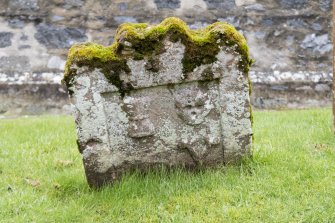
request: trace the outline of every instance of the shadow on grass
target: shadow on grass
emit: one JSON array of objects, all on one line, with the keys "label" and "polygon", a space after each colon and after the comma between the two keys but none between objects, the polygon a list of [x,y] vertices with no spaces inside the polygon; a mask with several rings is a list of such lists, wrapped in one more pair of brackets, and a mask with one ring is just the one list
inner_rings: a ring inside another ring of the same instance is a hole
[{"label": "shadow on grass", "polygon": [[112,199],[119,198],[124,200],[129,199],[148,197],[157,197],[166,198],[170,196],[182,196],[199,191],[206,190],[210,190],[214,188],[218,185],[224,185],[228,187],[233,187],[233,185],[238,185],[238,178],[252,177],[253,175],[257,175],[257,171],[266,163],[252,158],[244,158],[241,163],[233,165],[221,166],[207,169],[203,168],[194,169],[190,170],[185,168],[168,168],[163,166],[159,168],[152,169],[145,172],[135,170],[124,174],[121,180],[117,181],[112,185],[106,185],[100,188],[90,188],[85,179],[77,177],[61,178],[61,187],[53,191],[53,196],[58,199],[62,199],[72,197],[85,196],[87,195],[93,198],[91,199],[104,200],[108,197]]}]

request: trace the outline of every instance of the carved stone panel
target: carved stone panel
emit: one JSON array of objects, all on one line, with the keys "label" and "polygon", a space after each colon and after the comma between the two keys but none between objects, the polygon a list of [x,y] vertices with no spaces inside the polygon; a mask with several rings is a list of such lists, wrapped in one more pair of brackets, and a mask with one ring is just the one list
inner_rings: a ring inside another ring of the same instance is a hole
[{"label": "carved stone panel", "polygon": [[[115,151],[128,151],[128,155],[127,159],[131,160],[137,157],[152,159],[155,163],[159,157],[153,159],[159,151],[159,156],[160,162],[168,164],[175,162],[169,158],[171,155],[178,156],[178,153],[182,153],[195,163],[191,165],[197,165],[203,163],[212,162],[210,154],[221,154],[221,161],[223,161],[223,151],[221,147],[221,135],[220,110],[218,80],[208,82],[194,82],[165,86],[160,86],[131,91],[126,97],[122,98],[116,93],[104,93],[104,106],[106,118],[106,125],[109,136],[112,139],[109,146]],[[121,110],[115,109],[115,105],[120,105]]]}]

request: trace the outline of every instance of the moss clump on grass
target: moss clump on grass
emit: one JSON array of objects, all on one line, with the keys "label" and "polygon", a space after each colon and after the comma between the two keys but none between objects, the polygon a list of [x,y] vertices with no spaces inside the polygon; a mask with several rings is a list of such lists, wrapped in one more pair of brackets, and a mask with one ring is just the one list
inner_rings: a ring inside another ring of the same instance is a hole
[{"label": "moss clump on grass", "polygon": [[[119,77],[121,72],[129,73],[130,70],[126,62],[126,58],[132,58],[136,60],[146,59],[153,62],[155,56],[161,54],[164,50],[163,40],[166,38],[173,42],[181,41],[185,46],[185,53],[182,61],[184,74],[191,72],[198,66],[215,62],[217,60],[216,56],[220,50],[221,45],[230,47],[241,56],[238,66],[245,73],[247,73],[252,62],[249,55],[249,51],[244,37],[231,25],[227,23],[217,22],[203,29],[195,30],[190,30],[186,24],[181,20],[174,17],[166,19],[156,26],[149,27],[149,25],[144,23],[135,24],[131,23],[126,23],[119,26],[115,40],[111,46],[105,47],[97,44],[91,43],[76,44],[72,46],[69,52],[64,75],[64,81],[69,89],[71,85],[71,81],[76,74],[76,70],[72,66],[74,63],[79,66],[87,66],[93,68],[100,68],[108,80],[120,90],[123,95],[127,90],[132,89],[130,85],[122,82]],[[156,66],[152,70],[158,72]],[[123,53],[128,50],[128,54]]]}]

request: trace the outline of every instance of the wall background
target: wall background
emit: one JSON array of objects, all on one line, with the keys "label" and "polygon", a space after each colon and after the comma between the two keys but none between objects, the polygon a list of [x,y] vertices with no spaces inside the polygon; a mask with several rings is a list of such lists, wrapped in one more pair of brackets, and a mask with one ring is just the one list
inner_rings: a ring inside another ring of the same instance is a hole
[{"label": "wall background", "polygon": [[0,98],[2,102],[0,106],[0,115],[21,114],[57,113],[69,111],[65,88],[60,85],[68,48],[75,42],[92,41],[105,45],[111,44],[118,25],[125,22],[145,22],[155,24],[169,16],[176,16],[182,18],[193,29],[203,27],[216,21],[226,21],[232,24],[245,35],[248,41],[251,53],[256,62],[252,68],[251,76],[254,83],[254,94],[252,100],[255,107],[264,108],[297,107],[323,106],[330,105],[331,91],[332,53],[331,30],[331,0],[136,0],[0,0]]}]

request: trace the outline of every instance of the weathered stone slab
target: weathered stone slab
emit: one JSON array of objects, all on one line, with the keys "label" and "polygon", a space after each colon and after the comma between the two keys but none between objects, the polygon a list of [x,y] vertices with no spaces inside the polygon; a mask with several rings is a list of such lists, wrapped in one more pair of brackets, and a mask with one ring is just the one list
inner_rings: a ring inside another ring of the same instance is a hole
[{"label": "weathered stone slab", "polygon": [[224,163],[237,162],[244,156],[251,156],[251,113],[249,97],[250,89],[248,71],[251,62],[244,37],[234,29],[231,25],[219,22],[211,25],[203,30],[192,31],[178,18],[169,18],[153,28],[145,24],[125,24],[119,27],[113,46],[106,47],[89,43],[75,45],[70,50],[64,78],[70,92],[76,119],[79,149],[82,154],[88,182],[91,186],[100,186],[106,183],[111,183],[120,178],[123,172],[132,169],[146,170],[156,166],[181,167],[194,168],[208,166],[216,166]]}]

